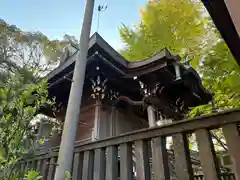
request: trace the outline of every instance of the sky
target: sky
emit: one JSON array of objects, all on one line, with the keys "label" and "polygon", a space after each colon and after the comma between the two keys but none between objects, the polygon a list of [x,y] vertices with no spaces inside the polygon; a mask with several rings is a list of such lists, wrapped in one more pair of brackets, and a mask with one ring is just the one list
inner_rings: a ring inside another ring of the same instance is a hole
[{"label": "sky", "polygon": [[[25,31],[40,31],[51,39],[61,39],[66,34],[72,35],[79,39],[80,35],[84,11],[85,5],[85,0],[17,0],[13,1],[7,0],[0,0],[0,18],[4,19],[7,23],[16,25],[19,28]],[[96,32],[97,28],[98,11],[97,10],[98,5],[108,4],[108,8],[100,14],[100,22],[98,32],[111,46],[117,50],[121,49],[124,46],[120,39],[118,27],[123,23],[129,26],[134,26],[140,19],[139,9],[144,7],[147,1],[148,0],[95,0],[95,6],[91,33]]]}]

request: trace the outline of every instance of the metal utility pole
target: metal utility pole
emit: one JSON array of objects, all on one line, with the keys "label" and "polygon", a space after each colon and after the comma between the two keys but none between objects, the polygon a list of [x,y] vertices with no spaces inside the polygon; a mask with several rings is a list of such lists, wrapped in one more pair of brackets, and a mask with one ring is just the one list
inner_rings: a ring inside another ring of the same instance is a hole
[{"label": "metal utility pole", "polygon": [[71,172],[71,168],[72,164],[74,147],[78,120],[79,120],[80,108],[82,96],[83,87],[85,76],[86,64],[88,51],[89,39],[91,27],[93,13],[94,5],[94,0],[87,0],[86,5],[82,28],[81,32],[79,49],[80,49],[77,55],[77,58],[75,62],[75,66],[73,76],[73,81],[71,87],[68,104],[65,119],[60,147],[59,152],[58,161],[56,169],[55,176],[54,180],[65,180],[66,171]]}]

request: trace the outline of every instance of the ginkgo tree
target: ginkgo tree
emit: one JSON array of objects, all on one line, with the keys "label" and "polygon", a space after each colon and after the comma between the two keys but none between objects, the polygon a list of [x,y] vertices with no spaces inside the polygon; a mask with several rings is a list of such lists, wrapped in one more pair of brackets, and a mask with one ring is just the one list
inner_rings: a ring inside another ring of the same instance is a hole
[{"label": "ginkgo tree", "polygon": [[128,27],[124,23],[120,28],[120,36],[126,47],[120,52],[124,57],[131,61],[141,60],[146,58],[159,51],[164,48],[167,48],[174,53],[177,53],[181,55],[187,55],[194,54],[195,58],[200,56],[199,51],[204,44],[207,32],[205,27],[205,23],[206,19],[202,15],[204,10],[199,2],[194,2],[191,0],[162,0],[160,1],[152,1],[148,2],[144,8],[140,10],[141,16],[141,21],[134,27]]}]

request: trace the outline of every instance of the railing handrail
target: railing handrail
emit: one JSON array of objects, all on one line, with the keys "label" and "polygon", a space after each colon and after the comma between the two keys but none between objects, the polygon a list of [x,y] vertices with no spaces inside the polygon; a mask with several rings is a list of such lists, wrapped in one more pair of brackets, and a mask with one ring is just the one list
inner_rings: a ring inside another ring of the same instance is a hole
[{"label": "railing handrail", "polygon": [[[169,179],[175,175],[180,179],[188,180],[193,179],[197,180],[212,179],[235,179],[235,177],[240,177],[240,170],[236,168],[240,166],[240,158],[239,153],[240,147],[239,142],[240,140],[238,124],[240,124],[240,109],[234,109],[225,111],[218,113],[180,121],[159,127],[144,129],[97,141],[82,143],[76,143],[72,169],[73,179],[86,179],[96,177],[95,179],[116,179],[120,176],[123,179],[133,179],[133,168],[136,176],[140,179],[150,180],[152,176],[157,179]],[[57,166],[58,146],[45,152],[41,152],[33,157],[26,157],[20,164],[21,169],[27,170],[29,168],[33,167],[41,171],[42,176],[50,180],[54,177],[54,170]],[[227,144],[229,154],[233,160],[232,165],[234,174],[221,174],[220,164],[217,160],[216,154],[210,130],[216,129],[221,128]],[[198,155],[201,166],[201,171],[205,176],[200,175],[194,176],[194,173],[200,172],[196,169],[193,169],[188,139],[188,134],[195,133],[198,149]],[[168,136],[172,137],[174,160],[171,160],[168,150],[166,146]]]},{"label": "railing handrail", "polygon": [[[219,127],[223,125],[233,123],[240,122],[240,109],[239,108],[235,109],[232,109],[208,115],[205,115],[194,118],[178,121],[158,127],[142,129],[120,135],[96,141],[83,143],[80,144],[76,143],[75,146],[75,152],[79,152],[89,150],[100,148],[103,148],[108,146],[112,146],[135,141],[144,139],[148,139],[161,136],[166,136],[181,132],[189,132],[189,133],[198,129],[204,129],[202,128],[213,129]],[[34,159],[39,159],[43,156],[47,156],[52,157],[57,156],[59,147],[55,147],[43,152],[34,155]]]},{"label": "railing handrail", "polygon": [[[101,140],[90,142],[83,144],[76,144],[75,147],[75,152],[77,152],[95,149],[99,148],[103,148],[109,146],[119,145],[119,144],[131,142],[139,140],[148,139],[161,136],[167,136],[178,133],[183,132],[188,132],[190,133],[198,129],[205,129],[203,128],[212,129],[217,128],[222,126],[226,124],[228,124],[240,122],[240,109],[231,109],[233,110],[228,110],[221,112],[209,115],[206,115],[194,118],[179,121],[159,127],[149,128],[139,130],[117,136],[112,137]],[[51,149],[54,150],[56,149]]]}]

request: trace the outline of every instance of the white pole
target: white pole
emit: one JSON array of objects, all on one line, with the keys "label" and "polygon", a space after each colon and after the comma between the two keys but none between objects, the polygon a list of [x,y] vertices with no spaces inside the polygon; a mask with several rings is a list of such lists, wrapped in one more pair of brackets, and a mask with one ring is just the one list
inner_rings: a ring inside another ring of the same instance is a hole
[{"label": "white pole", "polygon": [[60,147],[59,151],[58,162],[58,166],[57,166],[54,180],[65,180],[65,176],[67,171],[71,173],[71,169],[72,165],[73,155],[77,125],[79,118],[83,87],[85,76],[86,64],[88,51],[89,39],[91,27],[93,13],[94,3],[95,0],[87,0],[83,23],[81,33],[79,50],[75,64],[74,72],[73,77],[73,84],[72,82],[69,98],[65,119]]}]

